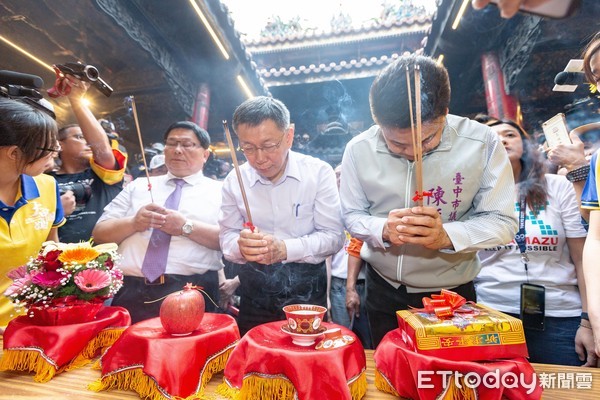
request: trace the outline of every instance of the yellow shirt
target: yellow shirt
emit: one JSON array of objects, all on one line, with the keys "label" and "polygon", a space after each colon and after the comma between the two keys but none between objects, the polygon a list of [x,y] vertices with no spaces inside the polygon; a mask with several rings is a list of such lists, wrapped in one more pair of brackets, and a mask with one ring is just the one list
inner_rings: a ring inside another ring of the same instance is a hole
[{"label": "yellow shirt", "polygon": [[14,206],[8,206],[0,201],[0,326],[6,326],[8,322],[14,315],[14,309],[11,302],[3,294],[13,281],[5,275],[11,270],[27,263],[31,257],[37,254],[43,242],[46,241],[51,229],[66,223],[61,203],[57,184],[54,178],[48,175],[41,175],[34,177],[22,174],[20,190],[17,195],[18,199]]}]

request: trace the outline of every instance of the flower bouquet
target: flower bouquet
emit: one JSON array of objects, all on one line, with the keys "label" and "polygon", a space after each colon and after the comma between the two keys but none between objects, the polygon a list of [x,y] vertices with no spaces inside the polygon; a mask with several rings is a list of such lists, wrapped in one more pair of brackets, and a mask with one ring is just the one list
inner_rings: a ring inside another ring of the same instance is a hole
[{"label": "flower bouquet", "polygon": [[121,256],[117,253],[117,245],[113,243],[94,246],[89,242],[73,243],[58,243],[49,241],[43,243],[37,257],[31,259],[27,264],[10,271],[8,275],[14,281],[4,293],[12,302],[17,310],[25,309],[34,322],[44,325],[54,325],[85,322],[94,318],[106,299],[113,297],[123,284],[123,275],[116,265]]}]

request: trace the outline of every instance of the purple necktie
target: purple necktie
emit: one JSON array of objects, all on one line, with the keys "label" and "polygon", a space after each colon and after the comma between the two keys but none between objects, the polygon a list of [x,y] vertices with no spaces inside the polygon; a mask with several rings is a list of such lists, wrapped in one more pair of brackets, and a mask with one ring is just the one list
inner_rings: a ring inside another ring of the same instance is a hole
[{"label": "purple necktie", "polygon": [[[150,239],[142,265],[142,272],[149,282],[153,282],[165,272],[169,250],[170,242],[172,236],[159,229],[154,229],[151,235]],[[165,202],[164,207],[168,209],[177,210],[180,202],[182,188],[185,182],[183,179],[172,179],[176,186]]]}]

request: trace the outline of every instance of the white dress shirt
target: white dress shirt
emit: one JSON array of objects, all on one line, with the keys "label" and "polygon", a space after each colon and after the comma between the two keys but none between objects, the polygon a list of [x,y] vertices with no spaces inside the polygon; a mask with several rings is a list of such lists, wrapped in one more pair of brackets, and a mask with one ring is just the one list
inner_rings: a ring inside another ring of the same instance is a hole
[{"label": "white dress shirt", "polygon": [[[182,188],[182,193],[178,211],[187,218],[211,224],[217,224],[217,218],[221,202],[221,191],[222,183],[206,177],[200,172],[183,178],[186,182]],[[167,265],[165,273],[184,275],[201,274],[210,270],[220,270],[223,266],[221,259],[221,252],[209,249],[183,236],[173,236],[170,243]],[[130,217],[135,215],[139,209],[151,202],[147,178],[143,177],[135,180],[125,187],[121,193],[107,206],[98,222],[110,219]],[[124,275],[143,277],[141,268],[152,231],[152,229],[141,232],[137,232],[121,242],[119,246],[119,251],[122,256],[121,265]],[[171,173],[166,175],[150,177],[154,203],[163,205],[168,197],[175,188],[175,183],[170,180],[175,178]]]},{"label": "white dress shirt", "polygon": [[[287,262],[321,263],[328,256],[335,253],[342,247],[344,238],[339,199],[335,175],[330,165],[316,158],[290,151],[283,176],[275,183],[263,178],[247,163],[240,166],[241,173],[254,225],[262,232],[271,234],[284,241],[287,249]],[[231,171],[224,181],[221,213],[219,217],[221,247],[225,258],[230,261],[242,264],[246,262],[240,252],[237,241],[247,216],[235,171]]]}]

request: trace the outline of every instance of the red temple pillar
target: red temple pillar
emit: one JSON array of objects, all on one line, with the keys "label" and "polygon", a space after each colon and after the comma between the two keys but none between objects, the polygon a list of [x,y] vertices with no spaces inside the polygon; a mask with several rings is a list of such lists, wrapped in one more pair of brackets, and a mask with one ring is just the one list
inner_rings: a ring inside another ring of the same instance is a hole
[{"label": "red temple pillar", "polygon": [[488,115],[500,119],[509,119],[519,123],[521,122],[521,116],[519,112],[518,99],[513,95],[507,94],[505,88],[505,84],[502,70],[496,53],[489,52],[482,54],[481,58],[483,78],[485,90]]},{"label": "red temple pillar", "polygon": [[200,85],[197,93],[195,103],[193,109],[192,121],[198,125],[202,128],[206,130],[208,126],[208,121],[210,101],[210,88],[208,84],[204,83]]}]

